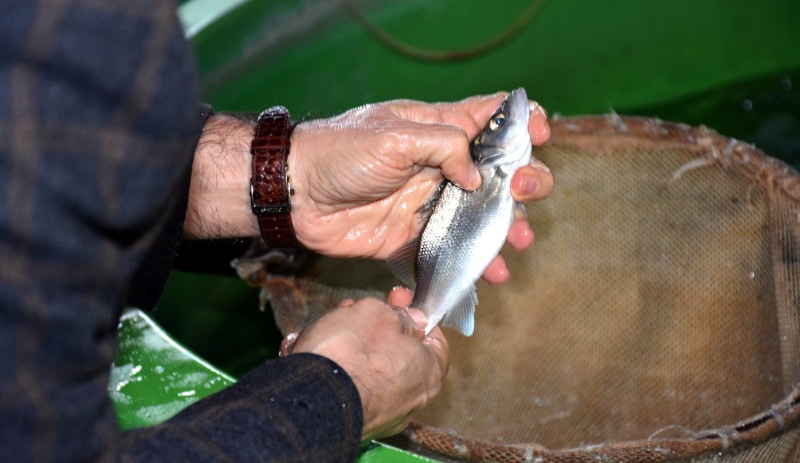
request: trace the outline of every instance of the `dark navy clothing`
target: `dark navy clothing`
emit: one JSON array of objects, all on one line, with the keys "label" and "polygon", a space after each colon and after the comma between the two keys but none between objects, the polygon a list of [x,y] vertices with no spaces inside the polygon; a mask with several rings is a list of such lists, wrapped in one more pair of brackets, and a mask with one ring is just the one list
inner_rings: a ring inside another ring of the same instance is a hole
[{"label": "dark navy clothing", "polygon": [[0,461],[29,462],[73,461],[210,462],[267,461],[351,461],[357,458],[362,422],[360,399],[351,379],[331,361],[315,355],[296,355],[263,364],[228,389],[195,404],[162,426],[120,433],[106,389],[115,346],[115,329],[120,313],[130,294],[144,305],[156,299],[171,266],[185,211],[192,154],[200,132],[196,70],[172,3],[155,0],[0,0]]}]

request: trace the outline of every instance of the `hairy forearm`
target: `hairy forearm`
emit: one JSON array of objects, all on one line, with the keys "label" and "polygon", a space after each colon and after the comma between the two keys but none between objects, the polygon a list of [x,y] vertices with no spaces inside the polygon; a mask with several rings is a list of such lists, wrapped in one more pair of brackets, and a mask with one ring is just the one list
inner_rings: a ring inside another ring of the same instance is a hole
[{"label": "hairy forearm", "polygon": [[211,117],[206,124],[196,149],[193,164],[187,212],[183,230],[185,238],[200,239],[258,236],[259,232],[257,221],[251,211],[249,190],[251,165],[250,144],[254,134],[253,122],[246,116],[236,116],[224,114],[218,114]]}]

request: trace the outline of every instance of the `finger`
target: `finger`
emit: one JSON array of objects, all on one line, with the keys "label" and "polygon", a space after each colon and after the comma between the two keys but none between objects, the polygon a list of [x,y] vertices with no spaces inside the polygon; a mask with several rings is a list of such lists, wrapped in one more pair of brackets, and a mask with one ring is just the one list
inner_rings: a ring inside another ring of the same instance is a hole
[{"label": "finger", "polygon": [[417,124],[411,126],[409,131],[403,139],[414,141],[413,150],[406,150],[399,154],[407,156],[414,165],[440,168],[443,176],[460,187],[469,190],[477,189],[481,182],[480,174],[469,153],[469,139],[465,131],[458,127],[444,124]]},{"label": "finger", "polygon": [[536,159],[530,164],[517,169],[512,177],[511,184],[511,190],[512,196],[516,201],[523,202],[529,202],[545,198],[551,193],[554,183],[554,178],[548,167]]},{"label": "finger", "polygon": [[286,356],[292,353],[295,344],[299,335],[298,331],[286,335],[282,340],[280,344],[279,353],[280,356]]},{"label": "finger", "polygon": [[449,368],[449,345],[441,329],[437,326],[432,329],[430,333],[426,336],[422,342],[430,351],[434,356],[439,369],[440,379],[445,376]]},{"label": "finger", "polygon": [[509,279],[510,273],[502,256],[498,255],[493,260],[486,269],[483,274],[483,279],[489,283],[494,284],[498,284],[503,283]]},{"label": "finger", "polygon": [[550,129],[547,114],[543,107],[533,100],[530,104],[531,116],[529,122],[529,133],[533,144],[539,146],[547,142],[550,137]]},{"label": "finger", "polygon": [[455,102],[447,102],[430,104],[412,101],[405,101],[397,107],[396,114],[406,119],[422,123],[431,123],[452,125],[462,128],[470,140],[478,135],[496,109],[508,94],[507,92],[499,92],[494,94],[474,96]]},{"label": "finger", "polygon": [[515,220],[510,227],[507,239],[508,243],[517,250],[523,250],[531,246],[535,238],[534,233],[529,224],[526,220]]},{"label": "finger", "polygon": [[455,103],[450,103],[447,111],[443,112],[443,122],[461,126],[467,134],[470,140],[476,137],[487,123],[492,114],[496,111],[499,106],[509,93],[506,92],[500,92],[490,95],[483,95],[470,97]]},{"label": "finger", "polygon": [[411,335],[421,340],[424,338],[424,328],[420,329],[417,324],[417,321],[411,316],[406,308],[394,306],[390,306],[399,320],[402,333]]},{"label": "finger", "polygon": [[407,288],[400,286],[395,286],[389,293],[387,297],[388,304],[403,307],[408,307],[411,303],[413,299],[413,293]]},{"label": "finger", "polygon": [[421,311],[417,309],[409,308],[408,312],[411,317],[415,321],[418,328],[422,331],[424,336],[424,331],[427,326],[428,320],[425,314]]},{"label": "finger", "polygon": [[[431,105],[417,102],[404,102],[395,108],[396,114],[406,119],[424,124],[438,124],[447,127],[460,128],[462,136],[458,137],[453,132],[454,139],[449,141],[451,148],[442,153],[445,159],[438,159],[434,157],[435,153],[429,153],[423,158],[429,161],[423,165],[440,167],[444,176],[449,180],[463,188],[470,190],[476,189],[480,186],[481,178],[469,155],[468,143],[482,130],[489,118],[507,95],[506,91],[494,94],[470,97],[455,103],[440,103]],[[536,114],[544,114],[542,110]]]}]

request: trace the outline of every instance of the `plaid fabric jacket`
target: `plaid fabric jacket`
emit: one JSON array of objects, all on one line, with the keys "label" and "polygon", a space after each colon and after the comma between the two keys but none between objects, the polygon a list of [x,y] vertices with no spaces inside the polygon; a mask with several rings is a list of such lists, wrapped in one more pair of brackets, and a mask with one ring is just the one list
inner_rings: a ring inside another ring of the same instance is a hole
[{"label": "plaid fabric jacket", "polygon": [[351,379],[325,358],[298,354],[262,365],[227,390],[199,402],[162,426],[120,433],[106,391],[109,369],[115,349],[115,328],[134,272],[152,255],[162,256],[149,279],[157,283],[167,272],[179,235],[193,150],[199,134],[196,78],[190,51],[177,22],[174,3],[155,0],[0,0],[0,462],[127,461],[135,462],[352,461],[357,457],[362,422],[360,400]]}]

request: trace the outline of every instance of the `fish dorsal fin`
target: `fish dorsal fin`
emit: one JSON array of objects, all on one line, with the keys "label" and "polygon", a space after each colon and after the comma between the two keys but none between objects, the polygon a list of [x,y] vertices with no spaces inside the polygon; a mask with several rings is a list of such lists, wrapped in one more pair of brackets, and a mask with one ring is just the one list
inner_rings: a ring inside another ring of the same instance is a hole
[{"label": "fish dorsal fin", "polygon": [[416,278],[415,263],[421,240],[417,237],[408,242],[391,254],[387,261],[387,267],[403,284],[413,291],[416,285]]},{"label": "fish dorsal fin", "polygon": [[467,295],[451,310],[443,317],[442,325],[454,328],[460,332],[465,336],[471,336],[474,331],[474,320],[475,308],[478,302],[476,291],[474,284]]}]

